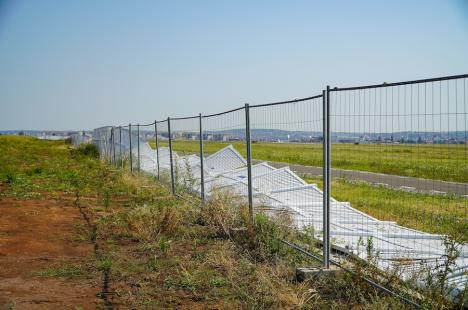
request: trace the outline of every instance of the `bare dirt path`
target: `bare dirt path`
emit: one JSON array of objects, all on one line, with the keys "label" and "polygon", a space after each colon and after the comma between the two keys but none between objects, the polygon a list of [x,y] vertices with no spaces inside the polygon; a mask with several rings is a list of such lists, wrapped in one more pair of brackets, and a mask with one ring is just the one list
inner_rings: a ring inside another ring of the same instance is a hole
[{"label": "bare dirt path", "polygon": [[78,277],[58,276],[48,277],[47,273],[61,265],[72,266],[83,264],[93,253],[93,243],[89,240],[77,238],[76,226],[86,224],[79,210],[71,202],[52,199],[38,200],[18,200],[11,198],[2,198],[0,202],[0,309],[95,309],[99,302],[98,294],[102,288],[102,281],[98,275],[82,275]]}]

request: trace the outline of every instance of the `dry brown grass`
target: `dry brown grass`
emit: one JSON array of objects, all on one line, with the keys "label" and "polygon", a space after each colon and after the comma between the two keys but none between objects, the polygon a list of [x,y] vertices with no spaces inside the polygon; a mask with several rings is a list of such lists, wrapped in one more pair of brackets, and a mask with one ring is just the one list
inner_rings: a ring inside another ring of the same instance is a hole
[{"label": "dry brown grass", "polygon": [[144,241],[149,242],[158,238],[163,235],[168,236],[176,233],[182,220],[182,213],[179,209],[172,206],[163,206],[150,204],[136,207],[127,213],[127,221],[129,230],[133,237]]},{"label": "dry brown grass", "polygon": [[233,230],[237,228],[244,227],[248,222],[248,210],[246,204],[240,204],[235,202],[235,197],[228,193],[223,193],[219,192],[204,206],[200,216],[204,224],[210,228],[213,232],[219,236],[227,237],[231,238]]},{"label": "dry brown grass", "polygon": [[313,298],[314,290],[311,290],[308,282],[296,283],[292,281],[294,277],[293,269],[281,260],[273,263],[256,264],[246,259],[238,253],[238,249],[231,243],[225,243],[223,247],[217,251],[210,254],[207,258],[207,263],[212,267],[220,271],[228,280],[239,297],[240,307],[245,308],[301,309]]}]

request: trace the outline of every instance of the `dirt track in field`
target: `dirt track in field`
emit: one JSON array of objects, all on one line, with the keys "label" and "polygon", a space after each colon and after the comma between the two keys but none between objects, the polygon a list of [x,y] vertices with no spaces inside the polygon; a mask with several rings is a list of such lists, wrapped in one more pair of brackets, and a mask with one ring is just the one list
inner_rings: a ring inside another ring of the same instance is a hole
[{"label": "dirt track in field", "polygon": [[17,200],[10,198],[2,198],[0,202],[0,309],[74,309],[79,306],[85,309],[95,309],[99,302],[98,294],[102,288],[102,279],[97,275],[88,275],[76,278],[46,277],[37,274],[62,263],[71,264],[81,264],[93,254],[93,243],[88,240],[76,240],[76,225],[86,224],[79,210],[69,201],[61,201],[53,199],[39,200]]}]

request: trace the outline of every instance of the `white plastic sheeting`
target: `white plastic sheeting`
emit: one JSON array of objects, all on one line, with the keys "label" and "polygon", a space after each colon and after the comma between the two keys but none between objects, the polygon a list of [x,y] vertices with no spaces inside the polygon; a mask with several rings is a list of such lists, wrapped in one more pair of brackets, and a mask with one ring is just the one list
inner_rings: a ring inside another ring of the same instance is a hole
[{"label": "white plastic sheeting", "polygon": [[69,138],[68,134],[67,136],[57,135],[42,135],[37,137],[39,138],[37,139],[44,140],[56,141],[65,140]]},{"label": "white plastic sheeting", "polygon": [[89,143],[92,141],[92,137],[88,134],[84,133],[77,133],[70,135],[70,137],[72,145],[77,146],[81,145],[82,144]]},{"label": "white plastic sheeting", "polygon": [[[331,199],[330,213],[331,239],[333,246],[368,260],[369,249],[368,243],[372,242],[372,251],[375,255],[374,259],[377,266],[384,270],[399,268],[401,277],[406,280],[419,274],[420,281],[424,281],[424,272],[436,272],[439,266],[444,262],[446,250],[442,236],[418,231],[400,226],[393,222],[379,220],[353,208],[349,202],[341,202]],[[323,198],[322,192],[316,185],[308,184],[288,168],[277,169],[264,162],[252,166],[252,177],[254,204],[274,210],[286,210],[291,213],[295,224],[298,228],[312,227],[316,238],[322,239]],[[246,161],[231,145],[204,158],[205,195],[208,199],[215,190],[225,190],[246,198],[248,191]],[[180,156],[173,152],[173,159],[178,174],[189,173],[194,182],[190,182],[193,191],[200,192],[200,159],[197,155]],[[452,295],[457,295],[459,290],[463,289],[468,279],[468,246],[463,246],[460,254],[448,277],[448,284],[458,288],[452,291]],[[157,171],[157,162],[156,151],[140,138],[140,162],[142,171],[155,175]],[[109,154],[109,127],[94,130],[94,140],[102,154]],[[162,171],[170,169],[169,148],[159,148],[159,167]],[[138,153],[134,142],[132,146],[134,157]],[[123,144],[128,152],[128,138]],[[128,130],[124,136],[128,136]]]}]

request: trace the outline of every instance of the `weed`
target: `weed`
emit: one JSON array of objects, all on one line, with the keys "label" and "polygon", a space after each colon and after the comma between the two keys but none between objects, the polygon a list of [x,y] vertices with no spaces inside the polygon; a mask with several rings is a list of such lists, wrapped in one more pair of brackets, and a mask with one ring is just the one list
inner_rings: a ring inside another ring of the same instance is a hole
[{"label": "weed", "polygon": [[94,144],[88,143],[84,144],[83,144],[76,148],[76,153],[93,158],[99,158],[99,152],[97,148]]},{"label": "weed", "polygon": [[156,239],[162,235],[169,235],[174,234],[177,230],[182,218],[181,212],[177,207],[169,205],[170,206],[159,204],[149,204],[136,207],[128,213],[127,221],[130,232],[136,238],[149,242]]},{"label": "weed", "polygon": [[206,225],[219,237],[230,237],[234,229],[244,227],[249,224],[248,217],[248,208],[244,205],[239,205],[234,202],[235,198],[230,193],[220,192],[216,192],[213,198],[205,205],[201,214],[201,221]]},{"label": "weed", "polygon": [[175,282],[172,277],[168,277],[164,280],[163,284],[163,288],[167,290],[171,288],[175,285]]},{"label": "weed", "polygon": [[6,175],[6,179],[5,183],[10,185],[14,183],[15,179],[15,176],[11,173],[9,171]]},{"label": "weed", "polygon": [[105,189],[107,190],[104,190],[104,206],[107,210],[108,209],[110,200],[110,194],[109,190]]},{"label": "weed", "polygon": [[148,259],[147,266],[149,270],[154,271],[158,270],[159,266],[157,257],[155,256],[153,256]]},{"label": "weed", "polygon": [[212,286],[219,287],[226,286],[228,283],[226,279],[218,276],[219,277],[215,277],[211,279],[210,278],[209,284]]},{"label": "weed", "polygon": [[159,249],[163,256],[167,255],[171,247],[171,241],[166,239],[165,237],[162,237],[158,239],[157,244]]},{"label": "weed", "polygon": [[37,272],[35,274],[36,276],[45,277],[53,277],[70,278],[74,278],[82,276],[84,273],[81,267],[82,266],[62,262],[56,267],[49,268],[43,271]]},{"label": "weed", "polygon": [[190,273],[190,272],[186,270],[182,270],[181,275],[183,276],[182,277],[179,282],[179,286],[183,289],[191,291],[194,291],[198,286],[198,284],[196,282],[194,275]]},{"label": "weed", "polygon": [[111,258],[105,257],[98,260],[97,265],[98,270],[105,271],[109,271],[112,267],[112,263],[113,265]]}]

